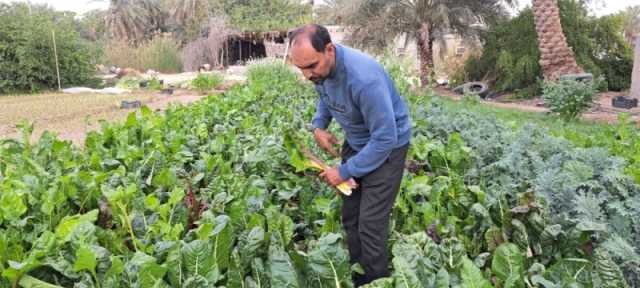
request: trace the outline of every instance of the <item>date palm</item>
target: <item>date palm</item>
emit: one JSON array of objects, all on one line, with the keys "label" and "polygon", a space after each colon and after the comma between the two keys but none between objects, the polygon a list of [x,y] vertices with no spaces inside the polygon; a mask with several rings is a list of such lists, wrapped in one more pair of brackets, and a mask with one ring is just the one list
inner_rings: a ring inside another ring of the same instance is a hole
[{"label": "date palm", "polygon": [[135,42],[150,38],[154,32],[163,28],[166,17],[163,8],[163,2],[159,0],[110,0],[110,5],[105,18],[105,24],[110,37],[123,40]]},{"label": "date palm", "polygon": [[546,81],[555,81],[564,74],[580,73],[584,71],[576,62],[573,50],[568,46],[561,24],[559,8],[557,4],[557,0],[533,0],[533,11],[536,31],[538,36],[538,44],[540,52],[540,64]]},{"label": "date palm", "polygon": [[476,24],[481,23],[487,18],[506,14],[504,3],[511,4],[513,1],[491,0],[478,1],[472,0],[356,0],[355,2],[349,1],[331,1],[345,6],[334,9],[345,15],[339,15],[340,23],[348,27],[352,32],[349,39],[356,45],[371,48],[384,48],[399,35],[407,35],[417,41],[421,83],[425,86],[433,70],[433,45],[435,41],[440,41],[446,33],[456,33],[468,40],[474,38],[478,31]]},{"label": "date palm", "polygon": [[177,25],[186,25],[192,22],[198,21],[202,23],[206,23],[210,13],[210,6],[208,0],[174,0],[170,2],[171,18]]}]

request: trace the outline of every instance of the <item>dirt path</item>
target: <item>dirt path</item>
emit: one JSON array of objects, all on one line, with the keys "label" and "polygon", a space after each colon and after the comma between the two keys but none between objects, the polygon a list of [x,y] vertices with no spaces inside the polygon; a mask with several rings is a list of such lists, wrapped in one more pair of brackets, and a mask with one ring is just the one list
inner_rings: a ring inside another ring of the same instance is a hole
[{"label": "dirt path", "polygon": [[[0,114],[0,139],[7,138],[16,138],[20,136],[15,124],[24,119],[34,124],[33,142],[45,131],[55,132],[60,139],[71,140],[76,144],[82,146],[87,133],[101,128],[99,122],[103,119],[111,122],[125,120],[128,114],[136,110],[125,110],[118,108],[122,100],[138,100],[153,110],[164,110],[172,104],[179,104],[186,105],[205,98],[204,96],[195,94],[195,92],[183,89],[178,89],[171,95],[139,91],[124,95],[79,94],[75,95],[53,93],[33,95],[0,96],[0,106],[2,110]],[[246,81],[247,68],[243,66],[230,66],[224,71],[214,71],[210,73],[220,73],[225,79],[224,87],[230,86],[235,83],[241,83]],[[178,74],[157,74],[158,78],[163,80],[166,85],[176,87],[183,86],[197,76],[198,72],[186,72]],[[106,79],[114,77],[116,75],[101,75]],[[224,92],[216,90],[214,94]]]},{"label": "dirt path", "polygon": [[[598,94],[597,99],[593,107],[588,111],[582,115],[583,120],[602,122],[611,123],[609,124],[617,123],[618,117],[621,113],[627,113],[631,116],[630,120],[637,123],[640,123],[640,107],[631,109],[624,109],[616,108],[611,105],[611,101],[615,97],[626,94],[622,92],[608,92]],[[540,99],[525,100],[512,102],[501,102],[501,99],[494,99],[482,101],[483,104],[505,109],[511,109],[526,112],[546,113],[550,110],[544,106]],[[461,96],[453,92],[442,87],[436,87],[435,91],[437,95],[448,97],[457,101],[461,100]]]}]

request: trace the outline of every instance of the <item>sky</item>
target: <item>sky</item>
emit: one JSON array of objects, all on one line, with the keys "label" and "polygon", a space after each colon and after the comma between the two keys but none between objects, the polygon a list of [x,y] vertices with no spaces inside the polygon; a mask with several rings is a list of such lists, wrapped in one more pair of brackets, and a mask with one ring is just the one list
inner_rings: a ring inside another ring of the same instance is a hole
[{"label": "sky", "polygon": [[[95,9],[107,9],[109,1],[107,0],[29,0],[31,3],[38,4],[46,3],[52,6],[57,10],[66,10],[75,12],[79,14]],[[596,4],[592,7],[591,11],[598,16],[614,13],[630,6],[640,5],[640,0],[595,0]],[[521,8],[531,4],[531,0],[517,0]],[[15,2],[25,2],[28,0],[0,0],[0,3]]]},{"label": "sky", "polygon": [[[591,0],[594,2],[590,8],[591,12],[598,16],[606,15],[614,13],[623,10],[628,7],[640,5],[640,0]],[[531,6],[531,0],[517,0],[520,8],[528,6]]]}]

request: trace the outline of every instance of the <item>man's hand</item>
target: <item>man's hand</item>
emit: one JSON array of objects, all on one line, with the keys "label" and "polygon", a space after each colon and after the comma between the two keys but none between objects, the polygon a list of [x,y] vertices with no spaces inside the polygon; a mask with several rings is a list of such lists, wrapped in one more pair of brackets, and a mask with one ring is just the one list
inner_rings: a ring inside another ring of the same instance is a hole
[{"label": "man's hand", "polygon": [[334,157],[339,157],[339,155],[334,148],[333,145],[339,145],[340,143],[338,139],[332,134],[320,128],[316,128],[314,131],[314,137],[319,147],[326,151]]},{"label": "man's hand", "polygon": [[346,181],[340,177],[339,171],[337,167],[333,167],[326,170],[321,173],[320,175],[324,180],[326,182],[332,186],[336,186]]}]

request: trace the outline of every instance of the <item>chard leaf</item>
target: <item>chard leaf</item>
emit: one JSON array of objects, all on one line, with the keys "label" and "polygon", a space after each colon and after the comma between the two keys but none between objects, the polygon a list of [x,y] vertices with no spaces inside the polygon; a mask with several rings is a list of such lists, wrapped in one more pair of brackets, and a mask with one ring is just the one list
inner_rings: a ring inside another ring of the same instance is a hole
[{"label": "chard leaf", "polygon": [[472,261],[467,258],[462,258],[462,264],[460,273],[462,282],[462,287],[473,288],[489,288],[493,287],[488,280],[484,278],[479,268],[474,265]]},{"label": "chard leaf", "polygon": [[496,250],[493,256],[492,267],[492,271],[496,276],[499,283],[509,283],[507,282],[521,283],[511,287],[524,287],[524,254],[519,250],[518,246],[512,243],[506,243],[499,246]]}]

